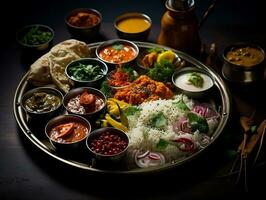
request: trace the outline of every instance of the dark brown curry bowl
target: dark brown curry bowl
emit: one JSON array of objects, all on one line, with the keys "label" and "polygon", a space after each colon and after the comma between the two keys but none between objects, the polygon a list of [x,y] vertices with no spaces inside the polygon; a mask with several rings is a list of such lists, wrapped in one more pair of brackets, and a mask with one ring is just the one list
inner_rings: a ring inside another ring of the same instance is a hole
[{"label": "dark brown curry bowl", "polygon": [[151,29],[152,23],[152,21],[148,15],[142,13],[132,12],[128,12],[130,13],[125,13],[117,17],[114,22],[114,26],[116,30],[116,32],[119,38],[128,40],[143,41],[147,40],[148,37]]},{"label": "dark brown curry bowl", "polygon": [[[155,63],[157,63],[157,58],[160,53],[160,52],[152,52],[151,49],[143,48],[144,49],[140,49],[140,51],[139,55],[136,60],[137,64],[141,71],[146,72],[147,72],[154,67]],[[177,68],[181,65],[181,60],[180,58],[175,52],[171,51],[174,55],[173,66],[174,64],[176,69]],[[162,51],[161,53],[170,51],[167,49],[160,49]],[[157,51],[159,51],[159,49],[157,49]],[[167,58],[168,57],[164,58],[167,59]],[[153,57],[152,55],[153,53]],[[149,63],[148,61],[149,59]],[[149,65],[151,66],[148,66]]]},{"label": "dark brown curry bowl", "polygon": [[[189,97],[192,98],[200,98],[208,96],[211,92],[213,88],[214,84],[214,81],[212,77],[206,71],[193,67],[186,67],[175,71],[172,76],[172,83],[177,87],[175,88]],[[189,80],[190,79],[192,75],[200,76],[203,80],[201,87],[200,84],[193,85]]]},{"label": "dark brown curry bowl", "polygon": [[91,126],[90,122],[83,117],[76,115],[70,114],[66,115],[60,115],[54,118],[53,118],[46,124],[45,129],[45,133],[47,137],[50,141],[52,145],[56,148],[56,150],[63,152],[69,152],[83,148],[87,149],[85,144],[86,140],[91,131]]},{"label": "dark brown curry bowl", "polygon": [[54,116],[59,114],[62,110],[63,94],[58,90],[54,88],[50,87],[37,87],[39,88],[35,88],[28,91],[22,96],[21,101],[20,103],[22,107],[29,116],[35,119],[46,118],[50,118]]},{"label": "dark brown curry bowl", "polygon": [[108,71],[108,66],[102,61],[98,59],[94,58],[80,58],[82,59],[75,60],[70,63],[66,66],[65,71],[66,76],[74,82],[76,88],[77,87],[85,86],[99,88],[106,75]]},{"label": "dark brown curry bowl", "polygon": [[86,145],[90,152],[93,157],[98,161],[114,162],[118,162],[122,160],[124,157],[126,155],[129,143],[129,139],[126,133],[119,129],[118,129],[111,127],[105,127],[103,128],[97,129],[91,132],[89,136],[87,137],[86,141]]},{"label": "dark brown curry bowl", "polygon": [[95,38],[99,33],[102,20],[102,16],[100,12],[98,10],[90,8],[78,8],[71,11],[66,15],[65,19],[65,23],[69,32],[74,38],[86,41],[88,41]]},{"label": "dark brown curry bowl", "polygon": [[63,105],[65,109],[66,109],[68,113],[79,115],[91,120],[96,120],[102,112],[104,112],[106,105],[107,100],[106,99],[105,95],[99,90],[91,87],[80,87],[71,90],[66,94],[65,95],[63,99]]},{"label": "dark brown curry bowl", "polygon": [[[120,65],[128,64],[136,59],[139,53],[139,49],[137,45],[133,42],[127,40],[119,39],[112,39],[114,40],[109,40],[102,43],[96,48],[96,54],[99,59],[106,63],[110,65],[110,67],[115,68],[115,66]],[[125,54],[127,55],[125,57],[124,53]]]},{"label": "dark brown curry bowl", "polygon": [[253,44],[245,43],[237,43],[228,46],[224,49],[223,54],[223,59],[224,63],[222,69],[222,73],[225,79],[229,81],[239,83],[246,84],[251,83],[255,81],[259,81],[264,79],[265,63],[265,54],[263,49],[257,45]]}]

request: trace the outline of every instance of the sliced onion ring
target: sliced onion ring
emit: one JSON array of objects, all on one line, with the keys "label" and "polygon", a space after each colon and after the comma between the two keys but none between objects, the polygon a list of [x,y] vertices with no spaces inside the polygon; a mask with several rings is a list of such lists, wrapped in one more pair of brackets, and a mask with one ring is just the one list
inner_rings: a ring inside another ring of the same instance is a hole
[{"label": "sliced onion ring", "polygon": [[147,150],[147,151],[142,154],[138,155],[137,156],[138,160],[139,159],[143,158],[149,155],[150,151]]}]

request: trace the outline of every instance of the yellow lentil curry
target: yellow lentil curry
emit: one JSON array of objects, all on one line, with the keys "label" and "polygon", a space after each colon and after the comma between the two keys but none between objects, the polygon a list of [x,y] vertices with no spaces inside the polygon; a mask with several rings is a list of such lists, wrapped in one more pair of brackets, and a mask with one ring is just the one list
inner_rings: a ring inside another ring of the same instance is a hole
[{"label": "yellow lentil curry", "polygon": [[119,30],[124,31],[122,32],[133,33],[138,33],[144,31],[150,27],[150,25],[151,25],[149,21],[143,18],[139,17],[133,17],[129,18],[126,18],[120,21],[117,25]]}]

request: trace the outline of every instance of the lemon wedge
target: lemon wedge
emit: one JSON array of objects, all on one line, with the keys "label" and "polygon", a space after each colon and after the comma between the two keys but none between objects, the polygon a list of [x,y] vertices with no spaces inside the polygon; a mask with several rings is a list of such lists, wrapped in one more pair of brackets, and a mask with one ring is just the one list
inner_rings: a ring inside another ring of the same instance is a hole
[{"label": "lemon wedge", "polygon": [[167,50],[167,51],[160,53],[157,58],[157,63],[159,63],[163,60],[167,60],[171,63],[173,63],[176,57],[175,53],[173,51],[169,50]]}]

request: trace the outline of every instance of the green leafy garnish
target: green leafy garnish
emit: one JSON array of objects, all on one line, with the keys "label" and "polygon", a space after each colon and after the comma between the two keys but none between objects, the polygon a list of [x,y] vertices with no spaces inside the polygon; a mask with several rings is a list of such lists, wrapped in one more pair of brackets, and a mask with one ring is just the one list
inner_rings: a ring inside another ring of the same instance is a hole
[{"label": "green leafy garnish", "polygon": [[136,113],[141,111],[141,109],[136,106],[129,106],[126,111],[126,116],[128,116],[136,114]]},{"label": "green leafy garnish", "polygon": [[154,68],[150,69],[148,73],[148,76],[154,80],[158,81],[167,82],[171,82],[171,79],[173,72],[174,74],[175,66],[167,60],[161,60],[163,61],[159,63],[155,63]]},{"label": "green leafy garnish", "polygon": [[194,113],[190,112],[186,114],[188,115],[187,116],[191,125],[192,130],[193,132],[197,130],[198,130],[202,133],[208,133],[209,129],[208,123],[207,123],[206,119],[205,119],[198,115]]},{"label": "green leafy garnish", "polygon": [[193,85],[196,87],[202,88],[203,86],[204,80],[200,75],[200,74],[196,72],[193,72],[188,75],[189,76],[188,81]]},{"label": "green leafy garnish", "polygon": [[100,78],[104,75],[104,72],[99,65],[96,65],[94,66],[90,64],[84,64],[80,63],[77,65],[69,67],[68,72],[70,76],[74,79],[81,81],[92,81],[96,80]]},{"label": "green leafy garnish", "polygon": [[116,43],[112,45],[112,49],[113,48],[116,50],[122,50],[123,48],[123,44],[119,43]]},{"label": "green leafy garnish", "polygon": [[157,47],[153,48],[150,48],[147,50],[149,54],[150,53],[155,52],[159,54],[160,53],[164,52],[165,50],[161,48]]},{"label": "green leafy garnish", "polygon": [[52,37],[52,33],[49,31],[42,30],[40,26],[34,26],[20,39],[22,43],[30,45],[37,45],[45,43],[49,41]]},{"label": "green leafy garnish", "polygon": [[151,127],[155,127],[161,129],[163,129],[167,124],[167,120],[163,113],[161,112],[158,113],[153,115],[151,119],[151,124],[150,122]]},{"label": "green leafy garnish", "polygon": [[156,146],[156,149],[159,150],[163,150],[168,146],[168,142],[166,140],[160,139]]},{"label": "green leafy garnish", "polygon": [[190,110],[183,100],[184,99],[182,99],[177,102],[172,103],[176,106],[178,107],[176,108],[180,108],[178,109],[185,111],[189,111]]},{"label": "green leafy garnish", "polygon": [[107,81],[103,81],[101,85],[100,91],[101,90],[104,94],[107,98],[108,98],[112,97],[111,90]]}]

